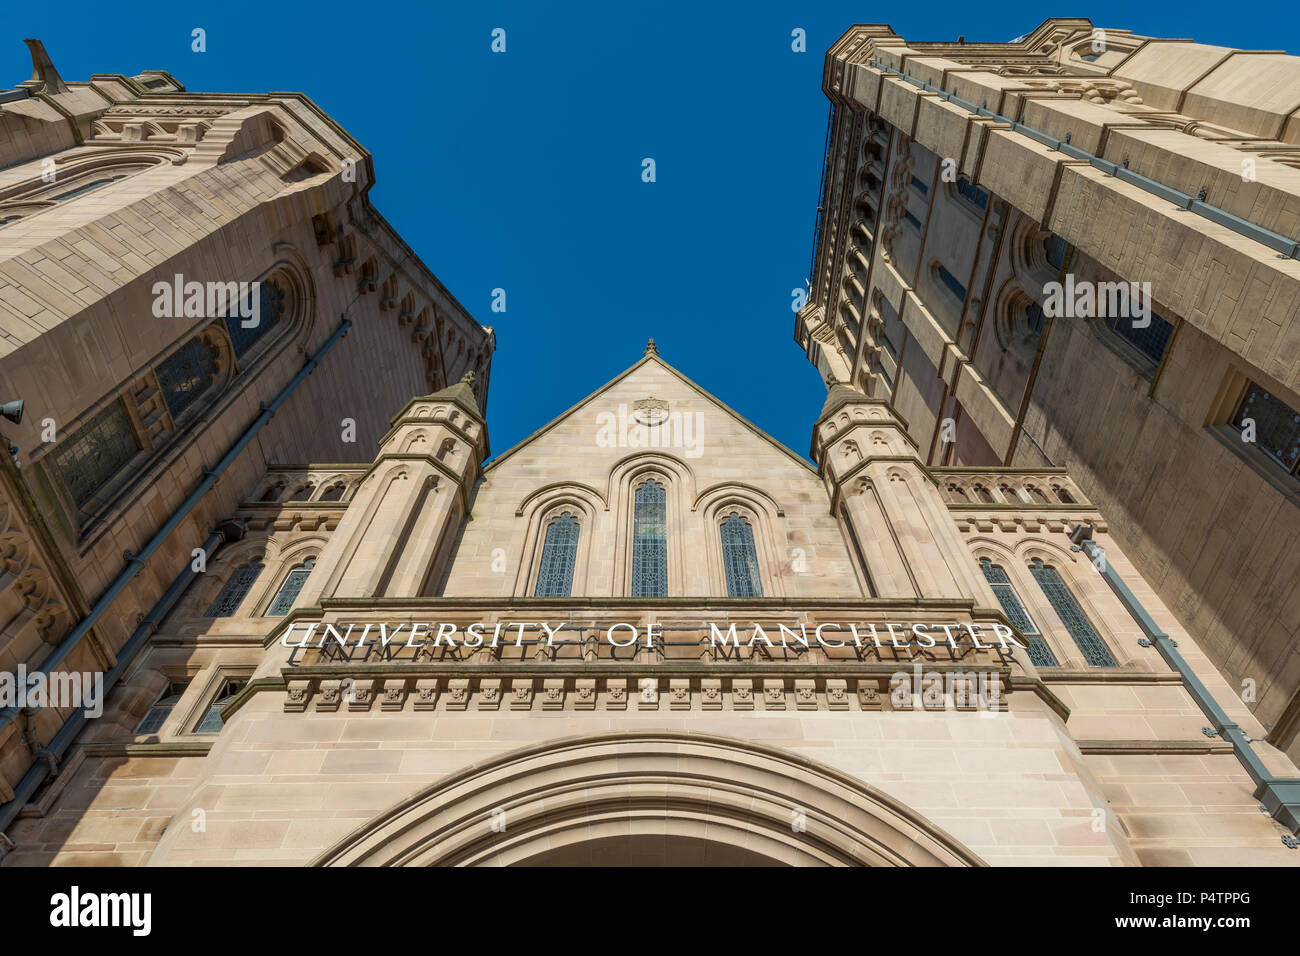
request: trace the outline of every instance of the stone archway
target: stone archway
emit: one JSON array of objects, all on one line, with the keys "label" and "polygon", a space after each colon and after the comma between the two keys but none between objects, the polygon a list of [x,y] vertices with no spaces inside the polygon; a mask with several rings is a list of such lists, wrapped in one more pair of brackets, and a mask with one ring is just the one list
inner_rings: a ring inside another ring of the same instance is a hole
[{"label": "stone archway", "polygon": [[362,826],[313,861],[317,866],[630,865],[768,865],[977,866],[985,863],[947,834],[894,799],[852,777],[792,753],[739,740],[690,732],[631,732],[550,741],[473,766],[423,790]]}]

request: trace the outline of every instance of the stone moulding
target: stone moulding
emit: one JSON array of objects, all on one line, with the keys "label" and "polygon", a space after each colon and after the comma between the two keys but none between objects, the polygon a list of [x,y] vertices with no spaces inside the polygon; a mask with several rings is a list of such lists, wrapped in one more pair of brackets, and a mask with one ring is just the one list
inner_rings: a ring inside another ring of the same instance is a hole
[{"label": "stone moulding", "polygon": [[838,866],[983,866],[988,864],[954,838],[896,800],[854,777],[788,752],[735,739],[689,732],[609,733],[565,739],[523,749],[466,769],[418,792],[362,826],[311,862],[316,866],[464,866],[521,864],[538,855],[605,838],[675,837],[744,847],[775,864]]},{"label": "stone moulding", "polygon": [[435,711],[500,710],[537,711],[601,709],[622,711],[630,701],[640,710],[689,710],[958,711],[1007,712],[1012,689],[1018,688],[1050,697],[1047,706],[1065,718],[1069,714],[1038,680],[1013,680],[1008,667],[943,665],[921,668],[922,679],[904,696],[891,694],[896,674],[915,675],[911,668],[864,665],[846,668],[768,665],[761,668],[711,669],[668,667],[593,667],[571,672],[557,666],[486,668],[478,666],[443,668],[373,665],[368,668],[283,668],[284,682],[264,681],[260,689],[285,692],[283,709],[287,713],[369,710],[374,688],[384,688],[382,711]]}]

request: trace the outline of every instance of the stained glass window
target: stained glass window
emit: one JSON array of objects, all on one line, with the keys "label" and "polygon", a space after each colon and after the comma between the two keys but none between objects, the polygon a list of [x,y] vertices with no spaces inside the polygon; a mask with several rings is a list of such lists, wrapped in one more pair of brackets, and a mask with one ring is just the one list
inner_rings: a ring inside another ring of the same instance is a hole
[{"label": "stained glass window", "polygon": [[1040,304],[1035,302],[1030,304],[1026,310],[1026,325],[1035,336],[1041,334],[1044,328],[1046,317],[1043,309]]},{"label": "stained glass window", "polygon": [[162,697],[152,705],[135,729],[135,734],[156,734],[160,732],[181,698],[187,685],[183,682],[171,684]]},{"label": "stained glass window", "polygon": [[89,192],[107,185],[124,177],[121,176],[115,176],[113,177],[99,179],[54,196],[50,197],[50,201],[64,201],[78,197]]},{"label": "stained glass window", "polygon": [[1003,568],[992,564],[986,557],[980,562],[985,578],[991,586],[1010,622],[1027,641],[1028,654],[1032,663],[1038,667],[1056,667],[1058,663],[1020,600]]},{"label": "stained glass window", "polygon": [[1030,570],[1088,664],[1092,666],[1107,667],[1116,666],[1115,660],[1099,635],[1055,569],[1036,559]]},{"label": "stained glass window", "polygon": [[279,591],[265,613],[265,616],[283,616],[287,614],[293,605],[301,591],[314,566],[315,557],[308,559],[290,571]]},{"label": "stained glass window", "polygon": [[257,294],[259,302],[257,323],[249,327],[244,326],[244,321],[252,321],[250,316],[247,320],[238,313],[248,309],[234,309],[225,318],[236,356],[242,357],[282,319],[284,308],[284,292],[273,282],[262,281],[257,283]]},{"label": "stained glass window", "polygon": [[206,613],[208,617],[226,617],[234,614],[263,570],[263,566],[259,560],[255,559],[248,564],[235,570],[217,598]]},{"label": "stained glass window", "polygon": [[213,347],[196,337],[184,345],[156,368],[156,373],[165,402],[174,420],[178,420],[211,385],[217,370],[217,352]]},{"label": "stained glass window", "polygon": [[980,209],[984,209],[987,205],[990,193],[975,185],[965,177],[960,177],[957,182],[956,189],[961,196],[973,205]]},{"label": "stained glass window", "polygon": [[228,680],[223,683],[216,699],[208,707],[201,721],[195,729],[195,733],[206,734],[215,734],[220,732],[224,725],[221,715],[221,709],[237,695],[244,685],[242,681]]},{"label": "stained glass window", "polygon": [[736,512],[732,512],[722,522],[720,528],[723,560],[729,597],[761,597],[763,593],[752,526],[749,521]]},{"label": "stained glass window", "polygon": [[1058,270],[1063,267],[1068,245],[1066,241],[1052,234],[1043,240],[1043,247],[1046,260],[1051,267]]},{"label": "stained glass window", "polygon": [[535,596],[561,597],[570,595],[575,564],[580,527],[579,523],[570,512],[565,512],[547,525],[535,592]]},{"label": "stained glass window", "polygon": [[1245,429],[1248,422],[1253,423],[1255,444],[1273,460],[1289,471],[1295,471],[1300,460],[1300,412],[1258,385],[1250,382],[1233,422],[1238,429]]},{"label": "stained glass window", "polygon": [[664,485],[652,478],[636,488],[634,506],[632,597],[667,597],[666,524],[666,491]]},{"label": "stained glass window", "polygon": [[78,507],[89,501],[133,458],[140,448],[121,401],[113,401],[67,439],[55,454],[55,463]]},{"label": "stained glass window", "polygon": [[1106,316],[1106,324],[1122,338],[1136,348],[1154,365],[1159,364],[1173,332],[1173,325],[1155,312],[1149,314],[1149,322],[1145,327],[1139,328],[1135,327],[1136,318],[1129,316]]},{"label": "stained glass window", "polygon": [[938,277],[949,290],[960,300],[965,300],[966,296],[966,288],[952,273],[940,264],[937,268],[937,273]]}]

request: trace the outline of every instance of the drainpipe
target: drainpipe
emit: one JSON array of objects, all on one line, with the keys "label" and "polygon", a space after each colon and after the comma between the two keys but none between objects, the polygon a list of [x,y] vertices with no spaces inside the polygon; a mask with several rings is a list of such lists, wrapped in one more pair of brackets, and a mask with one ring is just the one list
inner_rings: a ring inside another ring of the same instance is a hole
[{"label": "drainpipe", "polygon": [[[1083,551],[1147,636],[1141,643],[1145,646],[1154,645],[1171,668],[1178,672],[1186,689],[1213,725],[1213,733],[1231,742],[1235,754],[1257,787],[1253,795],[1271,815],[1295,834],[1300,835],[1300,778],[1282,778],[1272,774],[1252,747],[1250,739],[1228,716],[1177,650],[1177,643],[1161,630],[1106,559],[1104,550],[1092,540],[1092,524],[1079,524],[1071,531],[1072,551]],[[1294,837],[1284,837],[1284,842],[1295,848]]]},{"label": "drainpipe", "polygon": [[[40,672],[47,675],[70,654],[73,649],[144,566],[147,560],[187,516],[267,422],[351,326],[351,320],[345,317],[315,356],[310,355],[304,366],[269,405],[264,403],[258,416],[214,468],[204,470],[204,478],[166,523],[149,541],[139,555],[125,553],[128,565],[97,601],[88,614],[68,636],[63,639],[49,658],[41,665]],[[0,714],[0,730],[12,723],[18,712],[17,707],[6,707]]]}]

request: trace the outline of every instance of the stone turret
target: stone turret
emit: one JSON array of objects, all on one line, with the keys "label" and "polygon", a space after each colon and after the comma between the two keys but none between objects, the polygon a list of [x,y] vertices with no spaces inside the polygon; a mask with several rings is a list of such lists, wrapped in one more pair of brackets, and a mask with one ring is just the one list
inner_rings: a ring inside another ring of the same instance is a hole
[{"label": "stone turret", "polygon": [[474,373],[468,372],[462,381],[433,394],[412,400],[393,420],[377,456],[323,553],[299,603],[307,606],[329,597],[416,596],[433,593],[442,575],[451,545],[469,508],[470,495],[489,450],[485,425],[472,386]]},{"label": "stone turret", "polygon": [[877,597],[972,598],[985,605],[989,599],[967,547],[950,516],[936,484],[921,459],[901,417],[887,401],[868,398],[848,385],[833,385],[814,429],[811,454],[827,487],[833,513],[843,515]]}]

